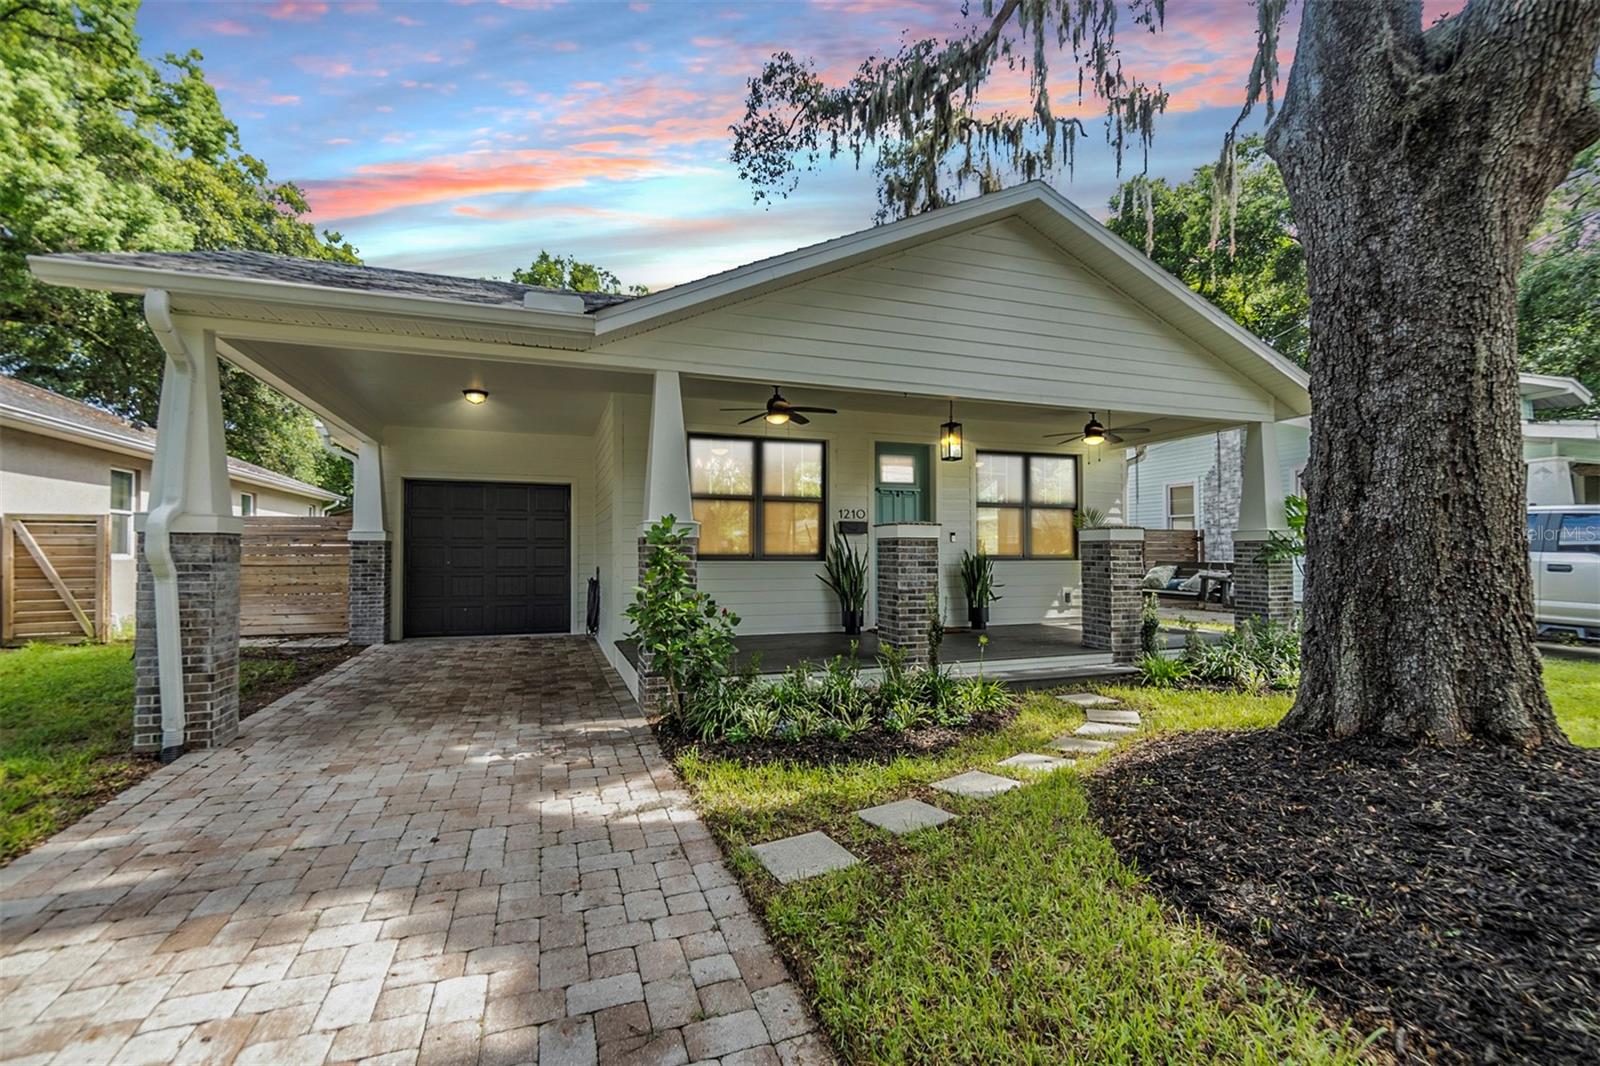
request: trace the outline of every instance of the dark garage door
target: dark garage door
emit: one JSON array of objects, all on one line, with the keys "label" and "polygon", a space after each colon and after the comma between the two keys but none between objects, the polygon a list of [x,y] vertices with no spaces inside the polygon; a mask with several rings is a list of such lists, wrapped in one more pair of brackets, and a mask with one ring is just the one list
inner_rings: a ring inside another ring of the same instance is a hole
[{"label": "dark garage door", "polygon": [[477,482],[407,480],[405,484],[404,614],[407,637],[564,632],[570,629],[570,491],[568,486]]}]

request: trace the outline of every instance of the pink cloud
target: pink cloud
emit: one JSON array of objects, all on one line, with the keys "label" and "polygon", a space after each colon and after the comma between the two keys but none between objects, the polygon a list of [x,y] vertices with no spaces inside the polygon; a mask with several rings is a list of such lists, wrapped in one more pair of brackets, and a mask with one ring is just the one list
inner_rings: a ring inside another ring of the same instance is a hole
[{"label": "pink cloud", "polygon": [[254,32],[250,26],[240,21],[232,19],[223,19],[204,24],[204,28],[213,33],[224,36],[252,36]]},{"label": "pink cloud", "polygon": [[280,0],[266,11],[268,17],[276,20],[306,22],[318,20],[328,12],[330,6],[321,0]]},{"label": "pink cloud", "polygon": [[393,21],[400,25],[408,27],[420,27],[426,25],[423,21],[407,15],[402,14],[394,17]]},{"label": "pink cloud", "polygon": [[312,217],[319,222],[357,218],[397,209],[474,196],[510,193],[531,193],[583,185],[593,181],[631,181],[667,173],[669,169],[647,156],[585,155],[566,150],[486,151],[408,161],[362,165],[346,178],[301,181],[312,209]]}]

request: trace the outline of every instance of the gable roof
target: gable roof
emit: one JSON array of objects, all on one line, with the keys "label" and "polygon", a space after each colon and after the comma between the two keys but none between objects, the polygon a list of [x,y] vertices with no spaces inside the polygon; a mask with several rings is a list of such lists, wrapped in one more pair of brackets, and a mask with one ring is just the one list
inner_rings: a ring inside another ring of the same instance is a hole
[{"label": "gable roof", "polygon": [[[154,455],[157,435],[155,431],[92,406],[4,374],[0,374],[0,425],[80,441],[84,443],[142,455]],[[244,482],[326,502],[341,499],[337,494],[246,461],[229,456],[227,460],[230,477]]]},{"label": "gable roof", "polygon": [[1034,181],[813,245],[636,298],[570,294],[493,282],[246,253],[75,253],[30,257],[30,268],[45,282],[129,293],[164,287],[173,292],[345,309],[374,315],[390,313],[505,329],[541,330],[576,348],[590,347],[760,295],[1005,218],[1020,218],[1093,274],[1184,335],[1272,398],[1281,419],[1310,413],[1307,374],[1044,182]]}]

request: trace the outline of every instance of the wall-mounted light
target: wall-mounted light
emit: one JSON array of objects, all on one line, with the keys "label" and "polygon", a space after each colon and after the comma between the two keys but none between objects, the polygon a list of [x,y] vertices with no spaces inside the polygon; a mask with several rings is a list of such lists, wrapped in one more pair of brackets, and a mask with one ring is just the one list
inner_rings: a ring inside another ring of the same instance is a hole
[{"label": "wall-mounted light", "polygon": [[463,397],[468,403],[476,406],[484,404],[487,400],[489,395],[487,391],[480,389],[470,388],[462,390]]},{"label": "wall-mounted light", "polygon": [[963,457],[963,425],[954,419],[953,399],[950,403],[950,420],[941,425],[939,444],[941,461],[960,461]]}]

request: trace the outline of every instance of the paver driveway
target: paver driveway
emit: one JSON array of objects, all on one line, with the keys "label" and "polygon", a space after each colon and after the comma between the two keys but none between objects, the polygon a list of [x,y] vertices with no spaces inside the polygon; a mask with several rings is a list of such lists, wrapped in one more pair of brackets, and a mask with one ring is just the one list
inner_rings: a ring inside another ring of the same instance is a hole
[{"label": "paver driveway", "polygon": [[0,873],[4,917],[0,969],[0,1060],[36,1063],[164,1062],[455,1064],[626,1062],[820,1063],[829,1057],[798,994],[627,694],[592,642],[579,638],[416,641],[370,649],[248,722],[234,747],[180,759]]}]

